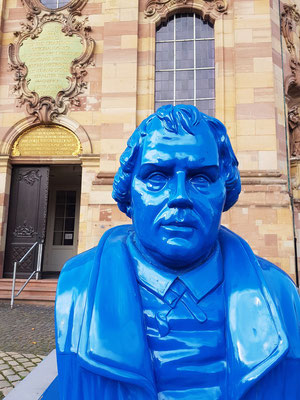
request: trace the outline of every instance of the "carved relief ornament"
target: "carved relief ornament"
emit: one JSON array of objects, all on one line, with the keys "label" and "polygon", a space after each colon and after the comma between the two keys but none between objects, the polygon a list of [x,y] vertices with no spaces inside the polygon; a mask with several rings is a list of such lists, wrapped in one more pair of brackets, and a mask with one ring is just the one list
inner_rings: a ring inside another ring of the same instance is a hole
[{"label": "carved relief ornament", "polygon": [[180,8],[185,9],[191,9],[198,10],[204,20],[210,20],[212,21],[218,18],[222,14],[226,12],[228,5],[226,0],[149,0],[147,1],[144,13],[147,18],[151,17],[154,21],[158,21],[161,19],[165,19],[169,13],[172,13]]},{"label": "carved relief ornament", "polygon": [[288,112],[288,120],[289,128],[291,136],[290,141],[291,156],[294,157],[298,157],[300,154],[300,120],[299,107],[300,106],[296,105],[292,107],[291,107]]},{"label": "carved relief ornament", "polygon": [[287,4],[283,4],[283,10],[281,14],[281,31],[287,47],[287,49],[290,54],[289,64],[290,68],[291,74],[286,77],[285,82],[285,95],[292,97],[300,97],[299,88],[300,90],[300,53],[299,55],[300,47],[300,14],[297,8],[296,4],[291,5]]},{"label": "carved relief ornament", "polygon": [[[72,4],[82,4],[81,0],[71,2],[71,6],[63,12],[46,12],[39,6],[35,6],[38,2],[32,0],[31,7],[27,16],[27,23],[21,23],[21,30],[14,33],[16,38],[15,42],[9,45],[9,62],[10,70],[14,71],[14,78],[16,82],[13,91],[17,97],[20,106],[25,105],[29,115],[34,115],[39,122],[46,124],[52,123],[56,116],[67,113],[69,105],[80,106],[79,96],[87,86],[85,79],[87,67],[92,64],[92,60],[95,44],[94,40],[90,37],[91,27],[87,25],[87,18],[80,18],[81,13],[78,10],[72,11]],[[67,77],[69,86],[65,89],[59,90],[55,98],[51,96],[39,96],[39,94],[29,89],[28,69],[24,62],[20,59],[20,49],[24,41],[29,38],[33,40],[39,37],[43,30],[44,24],[55,22],[62,25],[62,31],[65,36],[70,37],[76,36],[80,38],[83,48],[81,55],[72,61],[70,67],[70,75]],[[28,8],[29,0],[25,0]]]}]

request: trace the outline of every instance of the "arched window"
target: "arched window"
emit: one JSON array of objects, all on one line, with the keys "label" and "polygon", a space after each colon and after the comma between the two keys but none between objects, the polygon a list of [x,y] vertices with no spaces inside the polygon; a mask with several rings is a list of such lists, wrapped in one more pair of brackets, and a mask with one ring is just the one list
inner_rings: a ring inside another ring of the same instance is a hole
[{"label": "arched window", "polygon": [[155,102],[155,109],[165,104],[191,104],[197,106],[199,110],[208,114],[214,117],[215,101],[215,75],[214,48],[214,30],[212,25],[208,22],[202,20],[200,16],[195,13],[184,13],[180,14],[176,14],[163,23],[157,28],[156,35]]}]

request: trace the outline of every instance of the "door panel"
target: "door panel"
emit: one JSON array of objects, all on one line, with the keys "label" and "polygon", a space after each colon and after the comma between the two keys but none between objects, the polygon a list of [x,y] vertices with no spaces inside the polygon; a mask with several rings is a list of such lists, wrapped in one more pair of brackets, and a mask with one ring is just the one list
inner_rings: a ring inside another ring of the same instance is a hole
[{"label": "door panel", "polygon": [[[43,243],[45,238],[49,177],[49,167],[21,167],[17,166],[13,168],[12,177],[7,235],[4,268],[4,277],[12,277],[14,261],[18,261],[29,249],[36,241]],[[17,278],[27,278],[32,271],[36,269],[38,245],[18,268]]]},{"label": "door panel", "polygon": [[79,188],[76,186],[68,185],[60,186],[54,185],[56,186],[51,186],[49,200],[47,235],[43,266],[43,273],[50,273],[59,272],[62,268],[65,262],[72,257],[77,254],[78,229],[79,219]]}]

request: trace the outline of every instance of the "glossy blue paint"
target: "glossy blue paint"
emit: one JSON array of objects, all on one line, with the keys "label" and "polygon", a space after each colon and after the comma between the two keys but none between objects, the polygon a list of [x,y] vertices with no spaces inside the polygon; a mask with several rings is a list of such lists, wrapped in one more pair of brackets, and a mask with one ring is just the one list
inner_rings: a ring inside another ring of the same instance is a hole
[{"label": "glossy blue paint", "polygon": [[218,121],[201,113],[193,106],[165,106],[146,119],[132,135],[120,160],[121,166],[115,178],[113,195],[120,209],[132,218],[133,224],[113,228],[105,233],[97,247],[79,255],[67,262],[59,278],[55,310],[58,370],[61,400],[126,399],[190,400],[194,399],[295,400],[300,398],[300,359],[299,296],[290,278],[275,266],[255,256],[245,241],[220,225],[222,212],[229,209],[237,200],[240,190],[240,180],[236,160],[224,126]]}]

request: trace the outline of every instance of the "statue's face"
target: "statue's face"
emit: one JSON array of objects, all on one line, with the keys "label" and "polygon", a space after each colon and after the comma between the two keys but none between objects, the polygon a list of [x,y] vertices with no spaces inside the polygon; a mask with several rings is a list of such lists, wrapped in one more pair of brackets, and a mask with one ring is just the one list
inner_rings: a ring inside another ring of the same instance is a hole
[{"label": "statue's face", "polygon": [[132,218],[137,238],[145,253],[159,263],[170,268],[186,268],[202,261],[208,256],[217,238],[222,213],[225,199],[225,188],[224,179],[220,174],[218,148],[213,136],[206,124],[202,123],[203,136],[194,136],[186,133],[177,135],[172,133],[161,134],[162,127],[145,137],[134,172],[131,191]]}]

